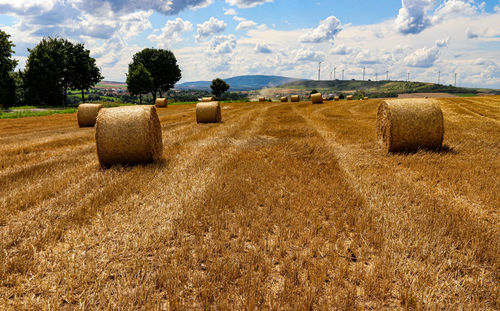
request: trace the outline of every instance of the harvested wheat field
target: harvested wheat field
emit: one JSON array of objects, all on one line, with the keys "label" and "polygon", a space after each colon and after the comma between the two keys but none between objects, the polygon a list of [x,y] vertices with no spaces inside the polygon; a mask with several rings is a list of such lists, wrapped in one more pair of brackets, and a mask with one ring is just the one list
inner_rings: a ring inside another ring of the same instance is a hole
[{"label": "harvested wheat field", "polygon": [[0,120],[0,310],[183,310],[187,309],[246,310],[305,310],[395,309],[500,310],[500,97],[438,99],[444,116],[445,133],[443,150],[387,154],[376,140],[376,115],[380,100],[327,102],[322,105],[303,103],[222,104],[223,123],[196,124],[195,105],[175,106],[158,110],[163,136],[163,160],[154,164],[102,169],[97,158],[94,128],[78,128],[76,114],[6,120]]}]

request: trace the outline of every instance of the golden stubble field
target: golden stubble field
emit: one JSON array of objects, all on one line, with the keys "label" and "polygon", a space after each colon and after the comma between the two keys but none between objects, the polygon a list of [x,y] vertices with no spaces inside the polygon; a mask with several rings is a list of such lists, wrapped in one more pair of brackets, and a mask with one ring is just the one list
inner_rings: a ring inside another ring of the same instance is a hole
[{"label": "golden stubble field", "polygon": [[376,143],[375,120],[379,100],[330,102],[322,105],[279,103],[223,104],[223,124],[196,125],[194,105],[176,106],[158,110],[163,130],[164,161],[151,165],[102,169],[97,162],[94,129],[78,129],[75,114],[0,121],[0,310],[171,310],[200,309],[235,310],[304,310],[395,309],[500,310],[500,97],[439,99],[445,118],[445,148],[439,152],[421,151],[411,154],[384,154]]}]

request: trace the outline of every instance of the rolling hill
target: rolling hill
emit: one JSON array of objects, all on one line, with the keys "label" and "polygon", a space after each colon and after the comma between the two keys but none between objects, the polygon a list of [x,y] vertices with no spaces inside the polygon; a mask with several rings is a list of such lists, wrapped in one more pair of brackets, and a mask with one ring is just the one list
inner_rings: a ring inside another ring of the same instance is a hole
[{"label": "rolling hill", "polygon": [[[263,88],[280,86],[280,85],[297,81],[308,81],[292,78],[279,76],[257,75],[247,75],[243,76],[239,76],[230,78],[223,79],[230,85],[230,91],[243,91],[258,90]],[[209,90],[210,88],[211,81],[196,81],[192,82],[187,82],[176,85],[175,88],[181,90],[191,89],[202,90]]]}]

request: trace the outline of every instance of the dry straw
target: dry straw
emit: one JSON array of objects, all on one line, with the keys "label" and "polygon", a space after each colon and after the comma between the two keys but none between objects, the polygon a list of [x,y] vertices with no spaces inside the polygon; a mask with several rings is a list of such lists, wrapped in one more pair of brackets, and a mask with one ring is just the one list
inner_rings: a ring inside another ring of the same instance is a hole
[{"label": "dry straw", "polygon": [[286,97],[281,97],[280,101],[281,99],[281,102],[288,102],[288,98]]},{"label": "dry straw", "polygon": [[438,103],[432,100],[418,99],[400,99],[386,101],[379,106],[377,116],[377,137],[384,147],[388,152],[413,151],[420,149],[439,149],[442,145],[444,134],[444,124],[442,111]]},{"label": "dry straw", "polygon": [[265,97],[259,97],[258,101],[261,102],[265,102],[266,101]]},{"label": "dry straw", "polygon": [[155,106],[158,108],[166,108],[168,106],[168,102],[166,98],[157,98],[155,101]]},{"label": "dry straw", "polygon": [[340,97],[339,96],[335,96],[334,99],[334,101],[339,101],[340,99]]},{"label": "dry straw", "polygon": [[116,108],[102,109],[97,117],[96,134],[97,153],[101,166],[105,167],[116,164],[127,164],[150,163],[160,159],[162,155],[163,148],[161,127],[155,106],[126,106]]},{"label": "dry straw", "polygon": [[346,100],[353,100],[353,96],[352,95],[348,95],[347,97],[346,95]]},{"label": "dry straw", "polygon": [[100,104],[93,104],[83,103],[78,106],[77,118],[78,120],[79,127],[92,127],[96,124],[96,119],[100,109],[104,106]]},{"label": "dry straw", "polygon": [[221,121],[221,108],[219,102],[202,102],[197,104],[196,107],[196,117],[197,123],[220,123]]},{"label": "dry straw", "polygon": [[368,97],[364,97],[363,100],[368,100],[369,98]]},{"label": "dry straw", "polygon": [[201,102],[212,102],[216,99],[214,97],[202,97]]},{"label": "dry straw", "polygon": [[320,93],[316,93],[311,95],[311,100],[313,104],[322,104],[323,102],[322,94]]},{"label": "dry straw", "polygon": [[291,98],[291,102],[300,102],[300,96],[298,95],[292,95]]}]

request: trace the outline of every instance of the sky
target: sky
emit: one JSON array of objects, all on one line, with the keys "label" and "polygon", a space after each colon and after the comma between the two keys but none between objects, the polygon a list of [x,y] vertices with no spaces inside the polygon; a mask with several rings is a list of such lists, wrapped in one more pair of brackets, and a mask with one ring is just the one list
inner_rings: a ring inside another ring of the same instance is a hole
[{"label": "sky", "polygon": [[406,80],[409,76],[411,81],[438,82],[438,75],[442,84],[454,84],[456,75],[458,86],[500,88],[500,0],[477,1],[471,0],[228,0],[0,0],[0,29],[11,35],[19,70],[24,68],[29,51],[44,37],[58,37],[85,44],[100,67],[105,80],[125,81],[127,69],[133,54],[147,47],[169,49],[174,53],[182,72],[181,82],[208,80],[251,74],[275,75],[317,80],[319,62],[321,62],[321,80],[333,78],[362,79],[365,70],[365,79],[379,79]]}]

